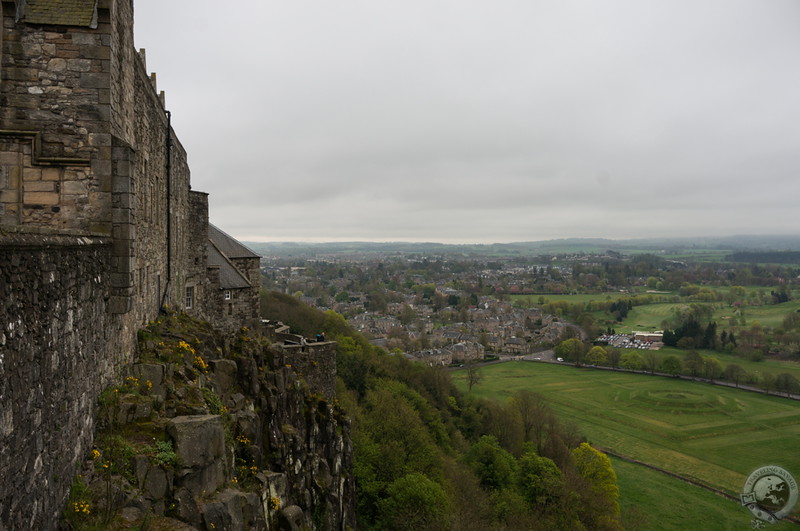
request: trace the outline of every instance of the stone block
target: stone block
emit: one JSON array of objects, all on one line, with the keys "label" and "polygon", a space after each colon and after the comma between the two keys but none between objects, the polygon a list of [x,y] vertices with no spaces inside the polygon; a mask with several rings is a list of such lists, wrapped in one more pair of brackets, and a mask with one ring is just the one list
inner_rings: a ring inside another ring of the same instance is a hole
[{"label": "stone block", "polygon": [[80,83],[82,88],[97,89],[110,89],[110,78],[107,74],[89,73],[81,73]]},{"label": "stone block", "polygon": [[[98,147],[102,146],[104,147],[111,146],[111,134],[104,134],[90,133],[89,136],[89,144],[93,146]],[[110,152],[109,155],[110,158]]]},{"label": "stone block", "polygon": [[23,171],[23,180],[27,182],[27,181],[42,180],[42,170],[38,168],[25,168]]},{"label": "stone block", "polygon": [[108,47],[103,47],[95,46],[93,42],[91,46],[81,46],[79,50],[79,56],[83,58],[92,59],[103,60],[107,61],[111,59],[111,51]]},{"label": "stone block", "polygon": [[20,188],[21,180],[22,169],[18,166],[14,166],[9,168],[8,177],[8,184],[10,188],[16,189]]},{"label": "stone block", "polygon": [[98,39],[96,35],[92,33],[82,33],[76,31],[71,34],[72,42],[77,45],[84,46],[94,46],[98,43]]},{"label": "stone block", "polygon": [[43,50],[41,44],[35,43],[22,43],[22,50],[25,55],[33,57],[42,55]]},{"label": "stone block", "polygon": [[59,201],[59,194],[52,192],[25,192],[23,196],[23,202],[27,205],[57,205]]},{"label": "stone block", "polygon": [[[98,178],[99,188],[100,192],[108,193],[112,193],[112,177],[109,175],[103,175]],[[113,198],[112,200],[112,207],[113,205]]]},{"label": "stone block", "polygon": [[188,489],[182,488],[176,491],[174,495],[176,506],[176,512],[180,519],[187,522],[200,524],[200,514],[193,494]]},{"label": "stone block", "polygon": [[54,192],[56,191],[55,187],[56,183],[48,181],[32,181],[25,184],[25,192]]},{"label": "stone block", "polygon": [[[86,195],[88,192],[88,185],[86,181],[67,181],[63,183],[62,191],[64,194],[77,195]],[[29,185],[26,184],[26,191]]]},{"label": "stone block", "polygon": [[[141,478],[137,472],[137,478],[139,481],[139,485],[145,498],[152,500],[160,499],[165,497],[169,491],[171,486],[170,478],[166,471],[157,466],[148,466],[143,464],[137,463],[138,472],[145,467],[145,471]],[[145,458],[149,465],[149,459]]]},{"label": "stone block", "polygon": [[4,151],[0,153],[0,165],[6,165],[11,166],[20,164],[20,157],[18,152],[12,151]]},{"label": "stone block", "polygon": [[112,173],[112,165],[110,160],[94,159],[92,162],[92,168],[95,173],[99,175],[108,175]]},{"label": "stone block", "polygon": [[112,252],[113,256],[122,257],[126,257],[130,256],[133,252],[133,243],[129,240],[114,240],[114,243],[112,245]]},{"label": "stone block", "polygon": [[113,314],[126,314],[131,310],[132,306],[132,302],[130,297],[124,296],[111,296],[109,302],[109,311]]},{"label": "stone block", "polygon": [[130,224],[121,224],[113,227],[112,236],[117,239],[126,240],[130,240],[134,239],[135,235],[135,227]]},{"label": "stone block", "polygon": [[89,231],[94,233],[110,235],[112,231],[112,224],[109,222],[94,222],[89,224]]},{"label": "stone block", "polygon": [[19,200],[19,194],[18,190],[2,190],[0,193],[0,203],[17,203]]},{"label": "stone block", "polygon": [[125,209],[116,208],[112,210],[112,222],[116,224],[119,223],[128,224],[132,223],[133,219],[133,215],[131,210]]},{"label": "stone block", "polygon": [[120,159],[115,161],[116,167],[115,175],[122,177],[126,177],[130,176],[132,171],[132,167],[130,161],[125,159]]},{"label": "stone block", "polygon": [[125,175],[117,175],[115,174],[112,181],[113,185],[113,193],[130,193],[132,190],[132,180],[129,176]]},{"label": "stone block", "polygon": [[207,467],[224,456],[225,442],[222,418],[218,415],[194,415],[177,417],[169,421],[166,428],[168,433],[175,443],[175,450],[181,463],[185,467]]},{"label": "stone block", "polygon": [[57,168],[46,168],[42,170],[42,179],[46,181],[59,181],[61,178],[61,169]]},{"label": "stone block", "polygon": [[[244,516],[242,509],[250,504],[245,494],[240,491],[231,489],[228,489],[216,495],[212,501],[201,506],[201,512],[203,516],[203,521],[207,528],[238,529],[245,529],[254,523],[246,522]],[[246,511],[249,513],[253,511]]]},{"label": "stone block", "polygon": [[129,272],[115,272],[110,275],[111,283],[112,287],[117,288],[127,288],[133,285],[133,275]]},{"label": "stone block", "polygon": [[131,193],[113,193],[113,206],[116,208],[125,208],[129,209],[134,207],[135,203],[135,195]]},{"label": "stone block", "polygon": [[218,360],[211,360],[210,363],[213,371],[211,377],[212,382],[218,391],[228,390],[233,389],[237,381],[237,375],[238,369],[235,361],[226,359],[222,359]]},{"label": "stone block", "polygon": [[23,81],[34,82],[38,80],[39,74],[39,70],[34,68],[14,67],[6,69],[5,77],[10,81]]}]

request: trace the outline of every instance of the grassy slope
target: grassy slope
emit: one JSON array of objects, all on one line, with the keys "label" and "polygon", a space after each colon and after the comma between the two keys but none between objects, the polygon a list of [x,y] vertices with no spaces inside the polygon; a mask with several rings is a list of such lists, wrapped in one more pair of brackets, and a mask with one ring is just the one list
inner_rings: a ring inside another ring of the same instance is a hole
[{"label": "grassy slope", "polygon": [[[673,379],[584,369],[580,370],[567,366],[518,362],[483,367],[484,380],[471,392],[487,398],[505,400],[517,389],[530,389],[544,394],[564,421],[574,422],[593,444],[698,480],[736,496],[750,471],[767,464],[781,465],[800,475],[800,454],[796,450],[800,427],[800,404],[779,398]],[[466,387],[459,373],[455,373],[455,382]]]}]

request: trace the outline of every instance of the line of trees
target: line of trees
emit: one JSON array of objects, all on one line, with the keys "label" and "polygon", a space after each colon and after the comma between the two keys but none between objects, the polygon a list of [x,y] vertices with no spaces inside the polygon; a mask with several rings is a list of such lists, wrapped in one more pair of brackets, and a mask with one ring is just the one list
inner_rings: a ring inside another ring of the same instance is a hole
[{"label": "line of trees", "polygon": [[774,391],[788,395],[800,393],[800,381],[793,375],[787,372],[775,374],[769,372],[759,373],[749,373],[740,364],[733,363],[723,366],[719,360],[712,356],[703,356],[694,349],[690,349],[681,357],[674,355],[662,356],[652,350],[623,350],[612,347],[590,346],[575,337],[559,343],[554,349],[555,355],[577,366],[587,365],[604,366],[635,371],[646,371],[652,374],[657,372],[675,376],[682,375],[705,379],[710,381],[723,380],[731,383],[738,387],[742,384],[758,387],[769,393]]}]

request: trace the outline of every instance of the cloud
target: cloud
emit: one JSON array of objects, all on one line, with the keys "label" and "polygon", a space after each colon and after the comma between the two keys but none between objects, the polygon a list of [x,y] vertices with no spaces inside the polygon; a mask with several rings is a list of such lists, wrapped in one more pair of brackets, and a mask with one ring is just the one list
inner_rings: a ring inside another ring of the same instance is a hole
[{"label": "cloud", "polygon": [[632,237],[708,234],[797,232],[792,198],[800,192],[799,70],[800,38],[796,29],[800,6],[795,0],[701,0],[693,2],[476,0],[389,3],[360,0],[326,3],[305,0],[252,2],[227,8],[208,2],[136,0],[136,45],[148,48],[148,65],[157,71],[179,135],[188,152],[195,188],[210,192],[211,218],[236,236],[254,239],[497,241],[577,236]]}]

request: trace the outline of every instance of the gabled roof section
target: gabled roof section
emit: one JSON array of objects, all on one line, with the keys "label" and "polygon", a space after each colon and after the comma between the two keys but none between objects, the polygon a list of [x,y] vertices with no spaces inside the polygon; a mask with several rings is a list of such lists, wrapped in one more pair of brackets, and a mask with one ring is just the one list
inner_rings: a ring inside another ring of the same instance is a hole
[{"label": "gabled roof section", "polygon": [[207,245],[208,251],[208,267],[219,267],[220,289],[238,289],[251,287],[248,280],[226,257],[216,246],[210,238]]},{"label": "gabled roof section", "polygon": [[19,0],[18,5],[18,19],[27,23],[37,24],[75,26],[97,28],[97,0]]},{"label": "gabled roof section", "polygon": [[221,252],[228,258],[232,259],[239,258],[261,258],[258,254],[253,251],[239,242],[234,238],[209,222],[208,227],[209,238],[217,248]]}]

